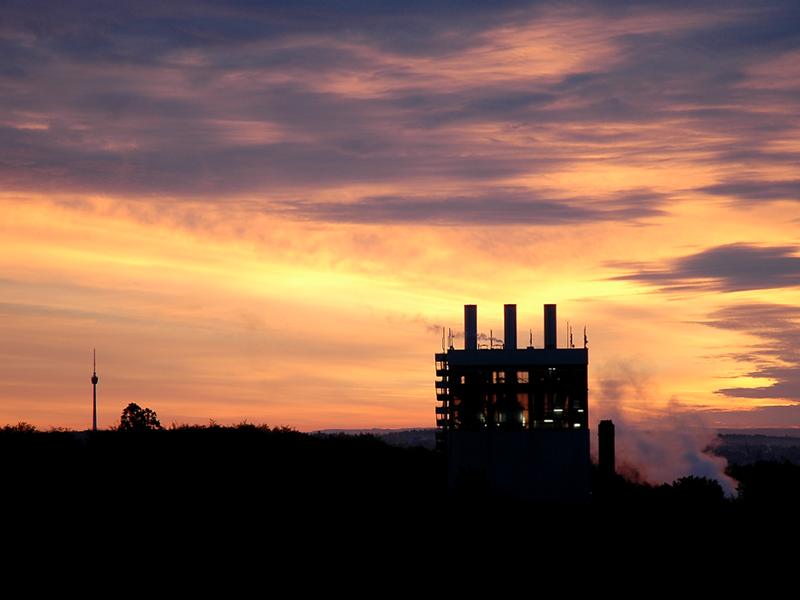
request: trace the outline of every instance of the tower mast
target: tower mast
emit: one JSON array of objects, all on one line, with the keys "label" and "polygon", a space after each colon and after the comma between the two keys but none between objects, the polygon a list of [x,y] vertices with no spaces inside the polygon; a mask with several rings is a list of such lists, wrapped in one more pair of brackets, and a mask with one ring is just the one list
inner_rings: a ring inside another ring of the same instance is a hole
[{"label": "tower mast", "polygon": [[98,382],[98,378],[96,372],[96,349],[93,349],[93,374],[91,378],[92,388],[93,386],[93,400],[92,423],[92,431],[97,431],[97,420],[96,387]]}]

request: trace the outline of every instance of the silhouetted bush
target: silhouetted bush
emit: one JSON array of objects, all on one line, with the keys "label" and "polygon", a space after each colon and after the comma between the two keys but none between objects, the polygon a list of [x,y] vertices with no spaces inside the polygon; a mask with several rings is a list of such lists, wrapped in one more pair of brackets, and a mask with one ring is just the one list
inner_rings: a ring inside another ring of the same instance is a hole
[{"label": "silhouetted bush", "polygon": [[2,432],[8,434],[31,434],[37,432],[37,428],[34,426],[25,422],[20,422],[15,425],[7,425],[2,428]]}]

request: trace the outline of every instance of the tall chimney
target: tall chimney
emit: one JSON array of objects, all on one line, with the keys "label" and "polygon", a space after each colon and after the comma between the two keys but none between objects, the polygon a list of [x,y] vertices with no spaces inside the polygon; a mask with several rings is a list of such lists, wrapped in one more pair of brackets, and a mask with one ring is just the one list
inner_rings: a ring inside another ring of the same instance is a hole
[{"label": "tall chimney", "polygon": [[464,315],[465,349],[468,350],[477,350],[477,305],[464,305]]},{"label": "tall chimney", "polygon": [[516,308],[516,304],[504,304],[504,349],[509,350],[517,350],[517,331]]},{"label": "tall chimney", "polygon": [[609,476],[615,474],[615,428],[612,420],[600,420],[598,427],[598,444],[599,448],[598,455],[600,473],[605,476]]},{"label": "tall chimney", "polygon": [[557,329],[556,306],[555,304],[544,304],[544,339],[545,349],[556,349],[557,345]]}]

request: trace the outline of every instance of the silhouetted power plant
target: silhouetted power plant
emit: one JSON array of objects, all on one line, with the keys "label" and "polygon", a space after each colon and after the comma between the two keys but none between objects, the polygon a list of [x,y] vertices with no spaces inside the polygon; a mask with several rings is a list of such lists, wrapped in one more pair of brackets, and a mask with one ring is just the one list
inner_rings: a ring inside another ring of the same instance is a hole
[{"label": "silhouetted power plant", "polygon": [[438,404],[436,408],[437,446],[447,453],[449,484],[453,486],[479,481],[496,491],[538,501],[584,502],[589,500],[591,472],[588,420],[588,344],[584,331],[584,348],[574,348],[569,330],[566,348],[557,347],[556,304],[544,305],[544,348],[534,348],[531,334],[528,348],[517,348],[516,305],[508,304],[504,307],[504,341],[495,340],[490,333],[488,344],[478,344],[477,305],[464,305],[464,349],[454,349],[451,335],[446,350],[435,355],[437,380],[435,384]]},{"label": "silhouetted power plant", "polygon": [[97,431],[97,412],[96,391],[96,387],[99,380],[96,371],[96,351],[97,350],[93,349],[93,374],[91,378],[91,381],[93,389],[93,399],[92,422],[92,431]]}]

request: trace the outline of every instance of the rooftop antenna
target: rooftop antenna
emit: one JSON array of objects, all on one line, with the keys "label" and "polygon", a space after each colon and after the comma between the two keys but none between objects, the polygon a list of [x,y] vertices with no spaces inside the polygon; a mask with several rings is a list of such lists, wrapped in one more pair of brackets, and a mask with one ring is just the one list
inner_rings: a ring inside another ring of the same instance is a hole
[{"label": "rooftop antenna", "polygon": [[441,340],[442,345],[442,349],[443,353],[446,349],[445,344],[445,329],[443,326],[442,331],[442,342]]},{"label": "rooftop antenna", "polygon": [[565,333],[566,339],[566,344],[568,348],[570,347],[569,342],[569,338],[570,324],[568,320],[566,320],[566,329]]},{"label": "rooftop antenna", "polygon": [[584,348],[588,348],[588,343],[587,330],[586,326],[584,326]]},{"label": "rooftop antenna", "polygon": [[533,348],[532,335],[532,329],[529,329],[529,347],[532,348]]},{"label": "rooftop antenna", "polygon": [[573,337],[573,331],[570,325],[569,332],[569,346],[570,348],[574,348]]},{"label": "rooftop antenna", "polygon": [[97,431],[96,389],[97,384],[99,379],[96,373],[96,349],[93,348],[93,374],[91,378],[91,381],[93,389],[93,400],[92,423],[92,431],[95,432]]},{"label": "rooftop antenna", "polygon": [[490,350],[493,349],[493,332],[491,328],[490,330],[490,342],[489,347],[490,345]]}]

